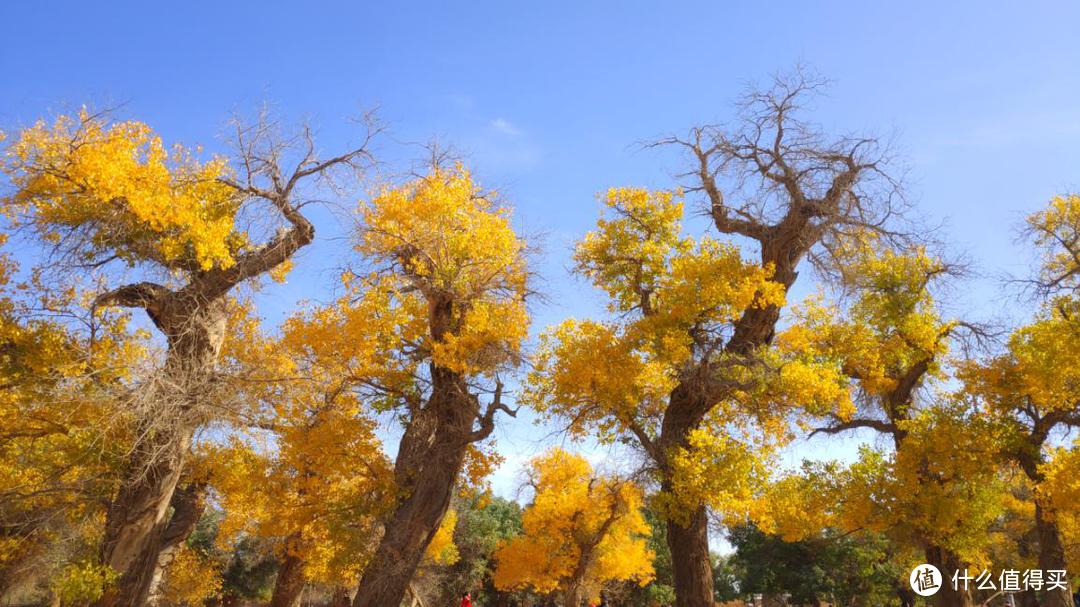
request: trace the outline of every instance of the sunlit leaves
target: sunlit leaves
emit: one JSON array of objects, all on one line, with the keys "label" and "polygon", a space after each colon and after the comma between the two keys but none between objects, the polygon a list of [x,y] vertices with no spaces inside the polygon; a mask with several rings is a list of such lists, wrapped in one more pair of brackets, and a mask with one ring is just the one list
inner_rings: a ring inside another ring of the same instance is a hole
[{"label": "sunlit leaves", "polygon": [[132,121],[111,123],[84,110],[75,116],[59,116],[51,124],[42,121],[18,133],[6,148],[3,167],[16,187],[15,194],[2,199],[3,211],[17,224],[28,224],[40,237],[77,256],[78,261],[90,264],[118,257],[132,264],[153,260],[169,268],[229,267],[245,237],[234,228],[235,214],[241,201],[219,178],[227,174],[226,161],[219,158],[200,163],[182,146],[167,147],[147,125]]},{"label": "sunlit leaves", "polygon": [[546,593],[558,589],[566,590],[572,585],[582,585],[591,601],[598,599],[601,584],[610,580],[635,580],[644,585],[653,577],[652,554],[647,547],[646,537],[650,529],[641,512],[642,491],[632,483],[612,477],[597,476],[583,457],[556,449],[531,462],[531,483],[535,493],[532,504],[522,513],[523,535],[501,543],[496,552],[497,567],[494,577],[496,587],[502,589],[529,588],[538,593]]}]

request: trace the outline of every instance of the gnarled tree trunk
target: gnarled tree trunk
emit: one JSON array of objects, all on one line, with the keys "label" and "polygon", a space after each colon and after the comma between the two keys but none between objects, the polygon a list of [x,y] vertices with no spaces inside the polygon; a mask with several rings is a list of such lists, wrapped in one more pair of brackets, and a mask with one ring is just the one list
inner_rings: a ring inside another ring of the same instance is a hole
[{"label": "gnarled tree trunk", "polygon": [[474,422],[479,416],[479,402],[470,395],[462,374],[431,365],[432,392],[423,408],[415,411],[400,444],[395,464],[395,477],[404,497],[385,524],[386,531],[361,579],[353,607],[382,607],[400,604],[423,556],[446,512],[469,444]]},{"label": "gnarled tree trunk", "polygon": [[269,607],[299,607],[306,582],[303,573],[303,562],[299,557],[287,552],[283,558],[277,576]]},{"label": "gnarled tree trunk", "polygon": [[165,573],[183,544],[195,529],[206,508],[206,496],[207,486],[200,482],[181,487],[174,492],[171,502],[173,514],[158,543],[158,555],[155,569],[151,579],[148,595],[148,604],[154,605],[161,601],[164,589]]},{"label": "gnarled tree trunk", "polygon": [[137,296],[152,299],[143,304],[156,325],[168,336],[169,348],[161,378],[143,394],[162,401],[149,404],[137,433],[138,438],[123,483],[108,510],[100,560],[120,574],[117,583],[96,603],[94,607],[140,607],[148,602],[168,522],[167,514],[184,467],[193,434],[201,420],[198,409],[210,388],[210,374],[224,338],[226,311],[221,301],[205,305],[188,293],[135,285],[144,291]]},{"label": "gnarled tree trunk", "polygon": [[154,456],[159,459],[143,471],[143,456],[132,463],[128,478],[108,510],[102,554],[102,562],[121,574],[119,580],[95,605],[99,607],[136,607],[146,604],[158,562],[162,538],[168,523],[166,516],[182,471],[191,433],[183,432],[166,438],[170,444]]}]

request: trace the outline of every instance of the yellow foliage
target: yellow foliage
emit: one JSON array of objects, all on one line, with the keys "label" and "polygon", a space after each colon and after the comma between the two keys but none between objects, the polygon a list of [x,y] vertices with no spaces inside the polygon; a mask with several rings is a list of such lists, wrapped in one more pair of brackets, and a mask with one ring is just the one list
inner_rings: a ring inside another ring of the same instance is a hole
[{"label": "yellow foliage", "polygon": [[60,116],[51,124],[42,121],[20,132],[6,148],[3,167],[17,189],[13,195],[0,199],[0,210],[17,223],[26,223],[47,241],[59,243],[64,234],[79,234],[65,240],[84,261],[91,262],[116,255],[131,264],[150,260],[171,268],[229,267],[245,238],[234,229],[234,217],[241,200],[218,179],[228,173],[225,160],[217,157],[205,163],[194,160],[190,151],[178,145],[169,149],[147,125],[134,121],[111,123],[84,110],[76,116]]},{"label": "yellow foliage", "polygon": [[[75,288],[52,289],[33,271],[23,280],[18,280],[18,266],[0,250],[0,390],[0,495],[6,496],[0,502],[0,567],[14,562],[58,538],[59,533],[94,533],[82,522],[103,517],[102,501],[115,489],[112,483],[131,438],[122,424],[105,424],[101,421],[120,418],[124,412],[117,398],[146,357],[145,334],[129,330],[129,314],[112,312],[101,314],[92,336],[65,320],[80,315],[85,293]],[[0,246],[7,238],[0,234]]]},{"label": "yellow foliage", "polygon": [[202,605],[208,600],[218,596],[222,587],[221,571],[211,559],[201,555],[195,550],[185,544],[180,547],[166,570],[165,577],[164,598],[169,601],[193,606]]},{"label": "yellow foliage", "polygon": [[63,569],[58,577],[53,583],[52,590],[61,601],[66,604],[72,604],[89,603],[102,597],[106,590],[118,580],[118,574],[106,565],[102,565],[90,560],[70,564]]},{"label": "yellow foliage", "polygon": [[1080,301],[1071,296],[1061,296],[1045,304],[1033,322],[1014,331],[1010,337],[1007,352],[984,363],[973,363],[964,366],[960,374],[968,391],[980,397],[988,408],[989,412],[999,417],[1010,417],[1025,406],[1044,413],[1074,410],[1080,401],[1080,325]]},{"label": "yellow foliage", "polygon": [[834,362],[792,339],[742,358],[723,351],[723,340],[747,309],[785,305],[784,288],[771,280],[772,269],[744,259],[736,246],[706,237],[694,238],[683,235],[681,225],[683,209],[680,193],[626,188],[609,190],[603,198],[604,208],[596,227],[578,243],[574,258],[579,271],[607,294],[613,321],[568,320],[543,333],[522,397],[543,416],[573,420],[570,430],[578,436],[596,431],[601,441],[657,435],[673,389],[682,382],[738,387],[709,396],[707,420],[688,437],[689,442],[654,457],[665,460],[674,492],[660,498],[670,517],[681,518],[703,503],[728,510],[725,514],[743,516],[750,496],[766,475],[769,456],[775,446],[790,436],[791,413],[798,406],[820,414],[848,415],[852,407],[846,379]]},{"label": "yellow foliage", "polygon": [[453,537],[457,521],[457,512],[450,508],[443,518],[424,555],[433,562],[439,565],[448,566],[455,564],[460,558],[457,546],[454,542]]},{"label": "yellow foliage", "polygon": [[502,590],[529,588],[541,594],[558,589],[565,590],[573,584],[583,586],[590,600],[598,600],[600,585],[611,580],[634,580],[643,585],[653,578],[652,555],[645,542],[650,529],[641,512],[642,491],[632,483],[615,478],[595,476],[586,458],[556,449],[532,461],[530,476],[535,498],[522,514],[523,534],[500,544],[495,553],[497,565],[493,578],[496,587]]},{"label": "yellow foliage", "polygon": [[425,348],[435,363],[459,373],[473,374],[492,371],[498,365],[518,359],[520,347],[528,332],[526,245],[514,232],[508,208],[499,204],[496,192],[483,191],[465,167],[458,165],[450,169],[435,167],[430,173],[399,187],[383,187],[373,199],[361,205],[360,212],[364,224],[359,251],[375,262],[392,266],[396,275],[423,295],[427,309],[451,305],[450,319],[433,327]]},{"label": "yellow foliage", "polygon": [[1054,197],[1044,209],[1029,216],[1027,222],[1034,237],[1035,244],[1041,257],[1040,280],[1053,291],[1074,289],[1078,286],[1077,273],[1080,269],[1076,255],[1080,250],[1080,195],[1073,194]]}]

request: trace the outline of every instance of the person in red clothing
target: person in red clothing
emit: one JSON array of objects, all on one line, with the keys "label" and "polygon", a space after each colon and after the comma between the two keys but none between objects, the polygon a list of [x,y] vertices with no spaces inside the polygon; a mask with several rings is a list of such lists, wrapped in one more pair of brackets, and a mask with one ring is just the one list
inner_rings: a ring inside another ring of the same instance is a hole
[{"label": "person in red clothing", "polygon": [[460,607],[472,607],[471,596],[469,592],[465,592],[462,596]]}]

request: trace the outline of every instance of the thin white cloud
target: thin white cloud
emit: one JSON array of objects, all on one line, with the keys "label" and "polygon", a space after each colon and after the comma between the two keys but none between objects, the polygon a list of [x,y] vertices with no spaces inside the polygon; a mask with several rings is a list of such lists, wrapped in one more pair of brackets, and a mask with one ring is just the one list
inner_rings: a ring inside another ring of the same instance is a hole
[{"label": "thin white cloud", "polygon": [[525,134],[520,128],[503,118],[497,118],[490,122],[490,126],[496,131],[503,134],[517,137]]}]

